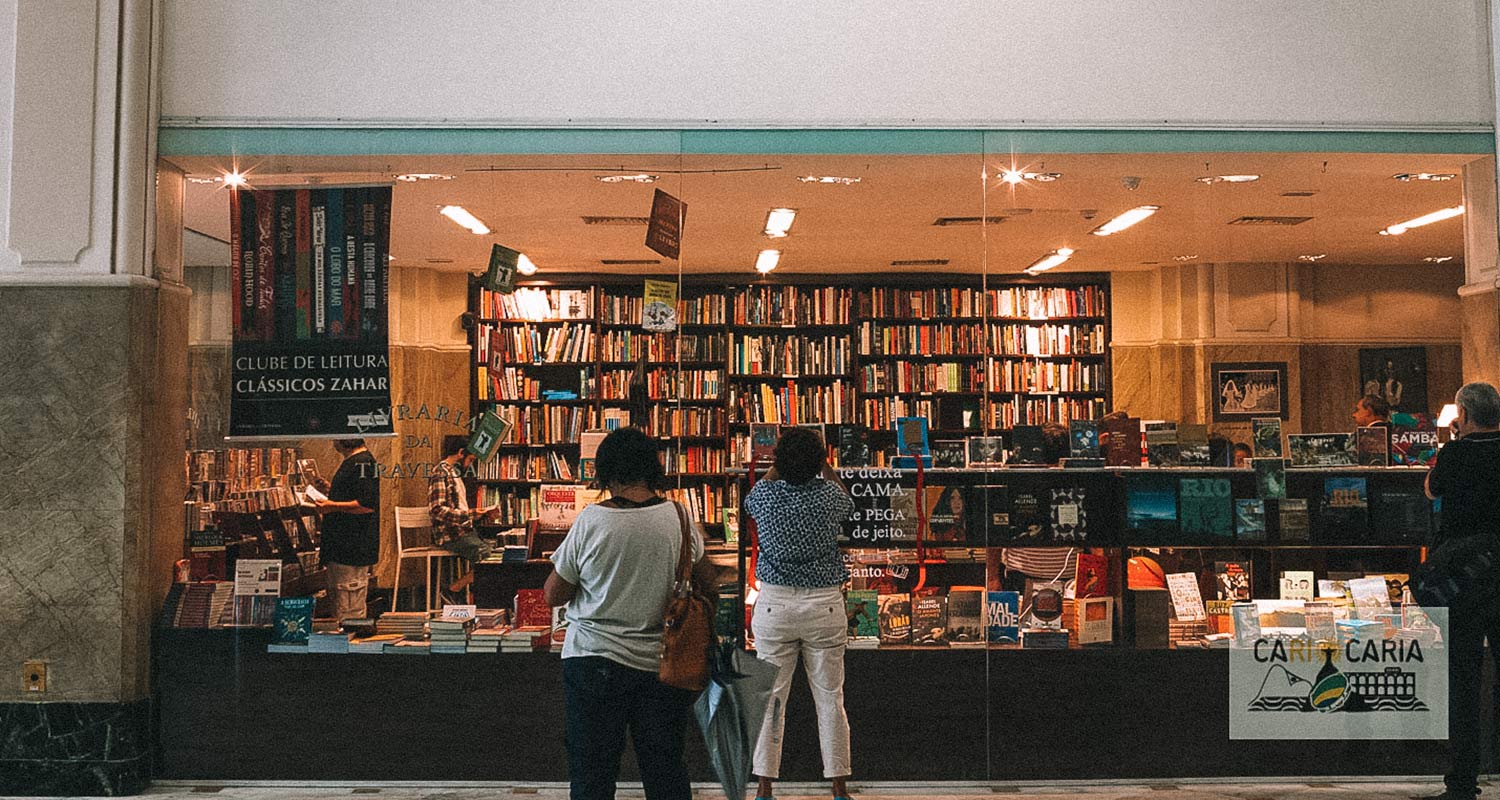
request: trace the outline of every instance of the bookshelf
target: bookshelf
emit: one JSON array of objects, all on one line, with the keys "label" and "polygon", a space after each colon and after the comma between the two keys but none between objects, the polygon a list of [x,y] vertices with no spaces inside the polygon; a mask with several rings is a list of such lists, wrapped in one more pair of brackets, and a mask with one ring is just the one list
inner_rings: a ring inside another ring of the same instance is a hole
[{"label": "bookshelf", "polygon": [[[516,431],[481,474],[482,504],[503,503],[509,522],[518,524],[531,512],[539,484],[577,477],[577,433],[628,419],[661,440],[674,490],[712,524],[739,489],[727,473],[747,456],[751,423],[867,425],[877,453],[895,444],[889,426],[899,416],[928,416],[935,436],[982,435],[1025,424],[1102,416],[1110,407],[1108,275],[1074,273],[1050,278],[872,274],[838,276],[782,275],[772,282],[737,274],[692,275],[681,278],[678,332],[652,333],[641,330],[642,276],[581,276],[576,280],[528,281],[509,299],[470,285],[476,381],[471,395],[476,414],[490,407],[517,422]],[[631,408],[631,387],[638,369],[644,373],[645,410]]]}]

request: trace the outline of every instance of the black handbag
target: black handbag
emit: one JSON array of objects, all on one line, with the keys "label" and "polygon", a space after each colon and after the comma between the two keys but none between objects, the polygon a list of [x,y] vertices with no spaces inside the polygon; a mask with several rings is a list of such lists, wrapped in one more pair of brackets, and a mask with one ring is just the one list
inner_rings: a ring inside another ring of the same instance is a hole
[{"label": "black handbag", "polygon": [[1447,539],[1430,552],[1428,558],[1420,567],[1413,582],[1413,597],[1424,607],[1452,607],[1456,604],[1490,604],[1500,599],[1500,553],[1496,546],[1496,538],[1489,533]]}]

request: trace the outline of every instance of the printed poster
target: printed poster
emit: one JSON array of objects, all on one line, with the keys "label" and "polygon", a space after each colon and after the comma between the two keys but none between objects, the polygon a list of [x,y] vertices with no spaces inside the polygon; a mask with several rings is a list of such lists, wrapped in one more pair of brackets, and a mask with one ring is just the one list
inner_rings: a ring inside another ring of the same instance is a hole
[{"label": "printed poster", "polygon": [[677,329],[678,284],[674,281],[648,280],[644,281],[643,329],[652,332],[671,332]]}]

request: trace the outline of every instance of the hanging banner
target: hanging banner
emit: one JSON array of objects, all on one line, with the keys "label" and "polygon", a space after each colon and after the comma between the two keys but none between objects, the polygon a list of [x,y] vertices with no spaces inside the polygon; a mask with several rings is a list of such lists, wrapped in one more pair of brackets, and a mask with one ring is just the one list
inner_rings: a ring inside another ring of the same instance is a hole
[{"label": "hanging banner", "polygon": [[658,189],[654,193],[645,243],[647,247],[667,258],[679,259],[682,230],[685,220],[686,203]]},{"label": "hanging banner", "polygon": [[231,261],[234,298],[229,437],[310,437],[343,438],[392,435],[387,331],[389,230],[392,198],[391,185],[311,189],[239,190],[231,194]]}]

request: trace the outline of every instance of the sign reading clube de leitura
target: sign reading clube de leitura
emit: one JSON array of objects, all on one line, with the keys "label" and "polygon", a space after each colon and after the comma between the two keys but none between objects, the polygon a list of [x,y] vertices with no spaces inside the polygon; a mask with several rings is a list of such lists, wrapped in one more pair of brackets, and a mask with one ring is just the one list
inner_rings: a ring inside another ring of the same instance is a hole
[{"label": "sign reading clube de leitura", "polygon": [[387,334],[389,234],[392,192],[390,185],[287,189],[237,190],[231,196],[231,248],[234,309],[230,396],[230,437],[356,437],[393,435]]}]

